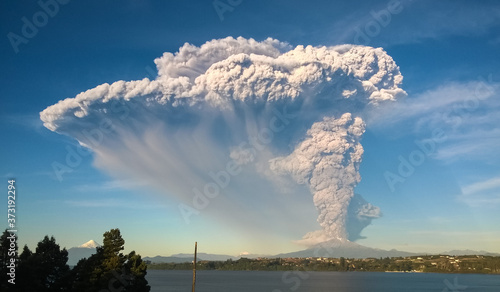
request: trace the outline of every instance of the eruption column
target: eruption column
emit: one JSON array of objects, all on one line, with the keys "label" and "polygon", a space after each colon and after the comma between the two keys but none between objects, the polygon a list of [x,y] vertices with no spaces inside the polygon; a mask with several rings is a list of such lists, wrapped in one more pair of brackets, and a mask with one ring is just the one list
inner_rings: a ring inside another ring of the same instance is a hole
[{"label": "eruption column", "polygon": [[363,149],[359,141],[365,127],[361,117],[353,118],[349,112],[337,119],[327,116],[323,121],[314,123],[307,133],[307,137],[295,149],[289,156],[276,158],[270,161],[271,170],[279,174],[289,173],[298,183],[307,183],[313,195],[313,201],[319,213],[318,221],[323,229],[325,235],[329,238],[342,240],[347,239],[346,225],[347,211],[350,201],[354,194],[354,188],[360,180],[359,169],[363,153]]}]

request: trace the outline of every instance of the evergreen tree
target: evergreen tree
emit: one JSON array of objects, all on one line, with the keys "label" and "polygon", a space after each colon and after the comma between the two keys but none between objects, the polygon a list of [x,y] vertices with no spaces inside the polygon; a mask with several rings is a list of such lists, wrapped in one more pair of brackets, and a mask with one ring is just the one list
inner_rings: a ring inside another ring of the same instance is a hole
[{"label": "evergreen tree", "polygon": [[[26,291],[41,292],[64,291],[86,292],[119,291],[147,292],[151,289],[146,279],[147,267],[139,255],[133,251],[126,255],[122,253],[125,242],[120,233],[120,229],[113,229],[104,233],[103,247],[98,247],[96,253],[87,259],[81,259],[71,272],[67,264],[68,254],[65,248],[61,249],[53,237],[45,236],[43,240],[39,242],[34,253],[25,245],[20,255],[16,272],[16,285],[6,286],[7,281],[1,281],[0,291]],[[2,265],[2,277],[7,274],[5,269],[11,257],[8,253],[10,248],[10,234],[6,230],[0,238],[0,261]]]},{"label": "evergreen tree", "polygon": [[[0,237],[0,265],[1,263],[0,272],[0,285],[1,291],[15,291],[11,289],[15,286],[7,281],[12,278],[7,274],[11,271],[8,265],[11,265],[11,259],[15,260],[14,264],[17,269],[17,241],[12,241],[12,249],[11,246],[11,240],[12,236],[11,233],[5,230]],[[13,283],[18,283],[17,278]]]},{"label": "evergreen tree", "polygon": [[43,240],[38,243],[35,253],[32,253],[26,245],[23,250],[20,256],[18,277],[19,281],[16,285],[19,291],[38,291],[42,292],[63,291],[67,291],[69,283],[69,266],[66,264],[68,259],[68,253],[64,247],[62,250],[56,242],[54,237],[45,236]]},{"label": "evergreen tree", "polygon": [[59,245],[55,243],[55,239],[53,236],[49,239],[46,235],[43,240],[38,243],[35,254],[40,265],[43,270],[41,274],[42,278],[41,278],[43,286],[47,288],[47,291],[62,291],[65,285],[64,281],[69,273],[69,266],[67,265],[68,257],[68,251],[64,248],[61,250]]},{"label": "evergreen tree", "polygon": [[37,291],[42,285],[38,276],[39,270],[38,263],[32,251],[25,245],[22,252],[19,256],[19,267],[17,275],[18,279],[16,286],[18,289],[18,291]]},{"label": "evergreen tree", "polygon": [[128,291],[147,292],[151,289],[145,277],[147,273],[147,267],[146,263],[142,260],[141,256],[132,251],[127,257],[127,260],[125,266],[125,271],[130,274],[130,280],[131,278],[130,286],[125,290]]},{"label": "evergreen tree", "polygon": [[122,237],[119,229],[112,229],[103,234],[103,246],[97,248],[97,252],[88,259],[81,260],[73,270],[73,287],[72,291],[88,292],[93,291],[124,291],[147,292],[151,289],[145,278],[147,266],[142,260],[140,256],[133,251],[127,255],[123,255],[121,251],[123,250],[125,241]]},{"label": "evergreen tree", "polygon": [[95,271],[97,267],[99,267],[102,261],[102,254],[97,253],[93,255],[87,259],[85,258],[80,260],[71,272],[72,286],[71,291],[80,292],[85,292],[100,291],[98,284],[99,276]]}]

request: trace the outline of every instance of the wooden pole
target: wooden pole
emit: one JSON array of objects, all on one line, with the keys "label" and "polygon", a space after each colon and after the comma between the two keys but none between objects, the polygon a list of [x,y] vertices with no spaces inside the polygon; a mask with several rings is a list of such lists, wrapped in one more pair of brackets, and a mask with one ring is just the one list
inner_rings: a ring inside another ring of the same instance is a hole
[{"label": "wooden pole", "polygon": [[192,292],[195,292],[196,275],[196,269],[197,253],[197,242],[195,242],[195,250],[194,254],[193,269],[193,277],[192,288]]}]

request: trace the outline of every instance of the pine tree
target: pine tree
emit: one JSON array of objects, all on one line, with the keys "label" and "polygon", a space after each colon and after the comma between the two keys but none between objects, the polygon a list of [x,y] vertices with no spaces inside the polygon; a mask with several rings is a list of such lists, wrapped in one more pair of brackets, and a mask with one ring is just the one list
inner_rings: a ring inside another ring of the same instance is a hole
[{"label": "pine tree", "polygon": [[[11,277],[7,274],[11,271],[7,266],[11,264],[11,259],[14,259],[16,261],[15,264],[17,267],[17,241],[12,242],[13,246],[11,248],[11,242],[10,238],[12,237],[11,233],[5,230],[0,237],[0,265],[1,263],[0,271],[0,285],[1,291],[13,291],[14,285],[7,282]],[[15,254],[11,254],[13,250],[15,250]],[[18,282],[16,278],[15,283]]]},{"label": "pine tree", "polygon": [[125,272],[129,274],[130,284],[126,289],[126,291],[147,292],[151,289],[145,277],[147,273],[147,267],[146,263],[142,260],[140,255],[136,254],[134,250],[127,255],[127,260],[124,267]]},{"label": "pine tree", "polygon": [[142,260],[134,251],[127,255],[123,255],[121,251],[123,250],[125,241],[122,237],[119,229],[112,229],[103,234],[103,246],[97,248],[97,252],[88,259],[81,260],[73,270],[73,287],[72,291],[79,291],[83,292],[92,291],[124,291],[147,292],[151,289],[145,278],[147,266]]},{"label": "pine tree", "polygon": [[38,276],[39,270],[38,263],[32,251],[25,245],[22,252],[19,256],[19,267],[17,275],[18,279],[16,286],[18,289],[18,291],[37,291],[42,285]]},{"label": "pine tree", "polygon": [[27,246],[24,247],[22,253],[19,258],[19,269],[18,273],[19,281],[16,285],[19,291],[38,291],[42,292],[63,291],[67,290],[69,282],[69,266],[67,265],[68,253],[64,247],[62,250],[56,242],[54,237],[45,236],[43,240],[38,243],[35,253],[31,252]]}]

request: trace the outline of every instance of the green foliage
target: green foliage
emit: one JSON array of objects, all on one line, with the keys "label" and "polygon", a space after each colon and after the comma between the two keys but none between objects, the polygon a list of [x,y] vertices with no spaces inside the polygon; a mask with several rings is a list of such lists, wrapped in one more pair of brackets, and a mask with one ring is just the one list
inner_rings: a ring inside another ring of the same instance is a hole
[{"label": "green foliage", "polygon": [[[0,265],[1,263],[0,272],[0,285],[1,291],[6,291],[12,285],[7,282],[11,277],[6,273],[9,273],[9,269],[6,265],[10,264],[10,259],[13,258],[15,259],[16,257],[9,256],[9,251],[11,243],[9,237],[11,235],[6,229],[2,234],[0,238]],[[15,247],[14,248],[17,252],[17,244],[14,243]]]},{"label": "green foliage", "polygon": [[147,271],[147,266],[142,260],[140,256],[133,251],[127,255],[123,255],[121,252],[124,248],[125,241],[122,237],[119,229],[113,229],[103,234],[103,246],[98,248],[96,253],[87,259],[80,260],[73,270],[73,284],[72,291],[80,291],[84,292],[91,291],[112,290],[146,292],[151,289],[145,278]]},{"label": "green foliage", "polygon": [[[26,245],[18,258],[18,265],[16,271],[16,284],[8,286],[6,281],[2,281],[1,291],[23,291],[41,292],[64,291],[87,292],[122,291],[147,292],[151,289],[146,279],[147,267],[139,255],[133,251],[127,255],[122,254],[125,242],[120,233],[120,229],[113,229],[104,233],[103,246],[98,248],[95,254],[88,258],[80,260],[71,271],[67,265],[68,253],[65,248],[61,249],[53,237],[46,236],[38,244],[34,253]],[[0,238],[0,261],[4,263],[10,259],[5,252],[10,245],[9,232],[4,232]],[[2,265],[2,275],[4,275],[3,269],[7,265]]]},{"label": "green foliage", "polygon": [[98,287],[97,283],[99,280],[99,275],[95,269],[100,266],[100,264],[103,260],[102,253],[98,252],[87,259],[81,259],[73,269],[71,273],[72,283],[72,291],[97,291]]},{"label": "green foliage", "polygon": [[[374,271],[383,272],[387,271],[398,272],[428,272],[451,273],[491,273],[500,274],[500,257],[482,256],[461,256],[457,257],[443,256],[426,256],[418,257],[413,257],[376,258],[361,259],[333,258],[284,258],[270,259],[266,258],[258,259],[250,259],[244,258],[234,261],[230,259],[226,261],[200,261],[197,265],[197,270],[248,270],[271,271],[288,271],[292,270],[311,271]],[[170,263],[150,264],[149,269],[184,270],[188,270],[192,269],[192,264],[187,262],[185,263]]]},{"label": "green foliage", "polygon": [[146,292],[150,290],[150,288],[145,277],[147,273],[147,267],[146,262],[142,261],[141,256],[132,251],[127,256],[127,261],[125,262],[124,269],[129,275],[132,281],[131,280],[128,288],[127,286],[127,291],[133,291],[142,292],[142,291]]},{"label": "green foliage", "polygon": [[111,229],[111,230],[104,233],[103,236],[104,237],[103,242],[103,246],[99,248],[102,249],[103,252],[106,258],[113,258],[117,257],[122,254],[120,253],[124,248],[125,241],[122,237],[119,229]]},{"label": "green foliage", "polygon": [[70,271],[69,267],[66,263],[68,259],[68,253],[64,247],[62,250],[56,242],[54,237],[45,236],[43,240],[39,242],[34,253],[25,245],[23,251],[19,257],[19,262],[17,276],[16,287],[20,291],[68,291],[70,277],[69,279]]}]

